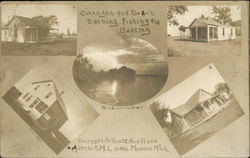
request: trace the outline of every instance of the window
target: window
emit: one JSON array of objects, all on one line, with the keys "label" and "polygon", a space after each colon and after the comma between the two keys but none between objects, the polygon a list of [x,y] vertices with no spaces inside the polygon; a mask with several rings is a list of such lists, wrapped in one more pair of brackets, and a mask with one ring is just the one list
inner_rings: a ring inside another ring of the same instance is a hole
[{"label": "window", "polygon": [[34,101],[30,106],[30,108],[33,108],[36,104],[37,106],[37,103],[41,100],[38,98],[35,100]]},{"label": "window", "polygon": [[35,90],[37,90],[40,86],[41,85],[37,85],[34,89]]},{"label": "window", "polygon": [[26,99],[27,103],[33,96],[31,95]]},{"label": "window", "polygon": [[233,29],[231,27],[231,36],[233,36]]},{"label": "window", "polygon": [[4,37],[7,37],[7,31],[4,31]]},{"label": "window", "polygon": [[30,93],[26,93],[23,97],[24,100],[29,94]]},{"label": "window", "polygon": [[50,116],[48,113],[45,113],[43,117],[47,120],[50,120],[51,117]]},{"label": "window", "polygon": [[42,114],[48,107],[47,105],[42,102],[40,102],[35,108],[38,112]]},{"label": "window", "polygon": [[52,94],[52,92],[49,92],[45,97],[47,100]]},{"label": "window", "polygon": [[218,39],[218,28],[216,27],[209,27],[209,38],[212,39]]},{"label": "window", "polygon": [[224,37],[225,35],[225,29],[223,27],[222,34]]}]

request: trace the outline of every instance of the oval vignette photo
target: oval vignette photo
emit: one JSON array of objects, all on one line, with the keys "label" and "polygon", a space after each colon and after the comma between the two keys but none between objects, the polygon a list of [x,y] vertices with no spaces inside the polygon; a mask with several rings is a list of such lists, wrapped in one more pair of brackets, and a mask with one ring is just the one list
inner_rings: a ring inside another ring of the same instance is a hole
[{"label": "oval vignette photo", "polygon": [[89,44],[82,48],[75,60],[73,66],[73,76],[76,83],[80,90],[88,97],[96,101],[107,105],[118,106],[134,105],[145,101],[156,95],[166,83],[168,75],[168,68],[166,59],[160,51],[147,41],[134,37],[118,36],[102,39]]}]

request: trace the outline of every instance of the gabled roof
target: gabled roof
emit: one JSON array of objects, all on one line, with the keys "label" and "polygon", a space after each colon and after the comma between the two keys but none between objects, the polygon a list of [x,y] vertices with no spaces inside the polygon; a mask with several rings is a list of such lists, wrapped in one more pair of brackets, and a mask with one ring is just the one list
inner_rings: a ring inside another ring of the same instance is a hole
[{"label": "gabled roof", "polygon": [[182,116],[188,113],[196,107],[198,106],[198,104],[208,99],[209,98],[213,97],[213,95],[206,91],[202,89],[198,89],[190,98],[190,99],[183,104],[173,109],[170,110],[180,116]]},{"label": "gabled roof", "polygon": [[61,91],[60,93],[54,81],[53,82],[56,94],[56,96],[60,106],[64,112],[66,117],[68,118],[67,111],[66,112],[66,107],[63,100],[61,96],[62,96],[62,95]]},{"label": "gabled roof", "polygon": [[22,16],[18,16],[16,15],[12,17],[11,20],[5,25],[7,26],[16,18],[18,19],[27,26],[35,27],[44,28],[51,28],[52,30],[52,26],[43,22],[42,21],[31,18],[26,17]]},{"label": "gabled roof", "polygon": [[206,26],[210,25],[219,26],[230,27],[234,27],[229,25],[224,25],[217,22],[213,20],[209,19],[206,19],[201,17],[197,19],[192,20],[194,21],[189,25],[189,28],[196,27]]},{"label": "gabled roof", "polygon": [[32,82],[32,84],[48,83],[52,83],[54,88],[57,101],[58,101],[61,108],[64,112],[66,117],[68,118],[67,115],[66,107],[63,100],[61,96],[62,95],[59,91],[54,81],[52,80],[42,80],[44,81]]}]

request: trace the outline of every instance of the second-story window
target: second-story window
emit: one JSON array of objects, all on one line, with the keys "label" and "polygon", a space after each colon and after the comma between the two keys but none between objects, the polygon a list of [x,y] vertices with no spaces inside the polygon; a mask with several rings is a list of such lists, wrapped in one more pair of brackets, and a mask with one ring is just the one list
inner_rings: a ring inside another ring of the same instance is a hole
[{"label": "second-story window", "polygon": [[52,92],[49,92],[45,97],[47,100],[52,94]]},{"label": "second-story window", "polygon": [[26,99],[27,103],[33,96],[31,95]]},{"label": "second-story window", "polygon": [[26,93],[23,97],[24,100],[29,94],[30,93]]}]

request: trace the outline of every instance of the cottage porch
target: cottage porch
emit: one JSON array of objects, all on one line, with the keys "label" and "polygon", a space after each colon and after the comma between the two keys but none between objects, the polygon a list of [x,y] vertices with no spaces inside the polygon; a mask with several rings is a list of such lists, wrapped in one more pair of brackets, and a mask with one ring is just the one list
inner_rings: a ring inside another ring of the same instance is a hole
[{"label": "cottage porch", "polygon": [[190,36],[191,34],[190,39],[192,40],[199,41],[210,42],[208,41],[218,40],[218,27],[216,26],[212,26],[208,25],[210,26],[198,27],[193,27],[189,28],[190,30]]},{"label": "cottage porch", "polygon": [[195,127],[199,125],[212,117],[220,111],[227,105],[228,101],[228,99],[226,99],[221,95],[217,95],[203,102],[198,104],[194,109],[184,116],[184,118],[190,127],[191,128]]},{"label": "cottage porch", "polygon": [[57,37],[59,33],[59,29],[55,28],[49,28],[33,27],[26,27],[25,30],[25,42],[31,43],[35,43],[45,41],[52,40]]}]

